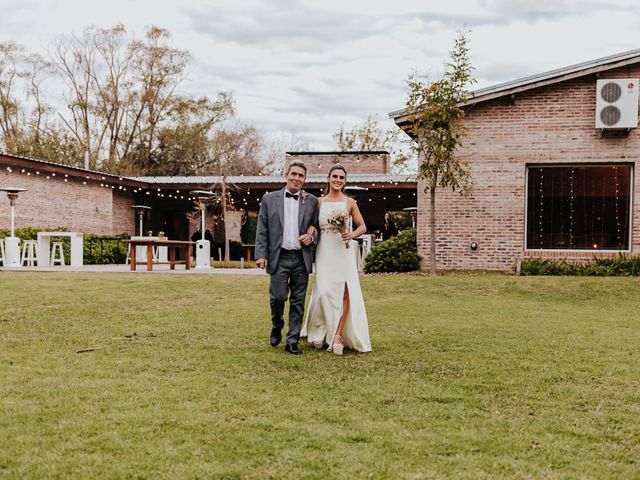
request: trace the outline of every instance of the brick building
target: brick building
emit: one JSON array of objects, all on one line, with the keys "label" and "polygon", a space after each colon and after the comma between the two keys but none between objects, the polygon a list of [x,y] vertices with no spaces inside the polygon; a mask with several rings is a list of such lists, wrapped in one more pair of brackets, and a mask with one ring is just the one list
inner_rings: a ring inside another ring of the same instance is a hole
[{"label": "brick building", "polygon": [[[438,191],[436,202],[437,229],[436,234],[438,269],[480,269],[509,270],[523,257],[565,258],[579,260],[625,253],[640,254],[640,195],[640,179],[634,174],[640,164],[640,132],[637,128],[638,116],[638,79],[640,75],[640,49],[478,90],[471,100],[463,106],[468,133],[457,155],[468,160],[472,168],[472,193],[466,198],[449,191]],[[418,247],[425,266],[429,259],[429,196],[423,192],[425,185],[418,183]],[[407,121],[402,111],[389,114],[401,128]],[[615,120],[631,116],[632,125],[619,125]]]},{"label": "brick building", "polygon": [[371,174],[390,175],[390,156],[388,152],[384,151],[354,151],[342,152],[330,151],[328,152],[286,152],[286,165],[295,160],[302,160],[307,167],[309,175],[326,175],[329,169],[335,164],[340,163],[346,169],[349,174]]}]

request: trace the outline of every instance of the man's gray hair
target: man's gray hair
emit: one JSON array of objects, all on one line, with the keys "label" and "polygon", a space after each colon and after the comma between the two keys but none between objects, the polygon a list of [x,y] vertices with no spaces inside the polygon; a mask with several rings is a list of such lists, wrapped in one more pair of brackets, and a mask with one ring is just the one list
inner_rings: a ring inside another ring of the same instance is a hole
[{"label": "man's gray hair", "polygon": [[293,160],[288,166],[285,175],[288,175],[290,172],[292,167],[296,166],[302,168],[304,171],[306,177],[307,169],[307,168],[304,162],[300,160]]}]

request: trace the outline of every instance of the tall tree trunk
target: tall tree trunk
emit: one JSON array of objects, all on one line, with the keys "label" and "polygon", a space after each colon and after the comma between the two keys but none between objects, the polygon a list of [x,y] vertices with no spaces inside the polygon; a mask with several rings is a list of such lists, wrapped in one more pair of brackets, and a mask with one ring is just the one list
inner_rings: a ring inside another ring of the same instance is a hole
[{"label": "tall tree trunk", "polygon": [[436,222],[435,209],[436,191],[436,187],[432,186],[430,189],[430,275],[437,275],[436,258]]}]

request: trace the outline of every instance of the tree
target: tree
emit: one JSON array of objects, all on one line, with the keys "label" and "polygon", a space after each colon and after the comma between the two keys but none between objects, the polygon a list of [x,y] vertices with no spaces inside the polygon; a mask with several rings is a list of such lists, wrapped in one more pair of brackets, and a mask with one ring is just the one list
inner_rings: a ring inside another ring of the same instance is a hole
[{"label": "tree", "polygon": [[173,48],[170,44],[171,36],[168,31],[156,26],[148,27],[144,40],[132,40],[122,24],[109,28],[87,27],[80,36],[72,35],[62,38],[56,43],[53,56],[57,69],[67,88],[65,94],[68,112],[60,117],[77,141],[90,155],[91,168],[99,167],[112,173],[130,173],[137,167],[143,170],[150,159],[158,140],[157,134],[177,98],[176,89],[185,76],[190,57],[188,52]]},{"label": "tree", "polygon": [[162,125],[162,120],[180,99],[175,93],[178,86],[186,76],[186,71],[191,57],[188,52],[175,49],[170,46],[171,35],[168,30],[155,26],[150,26],[146,34],[146,42],[137,41],[132,43],[131,49],[134,53],[134,76],[136,87],[131,96],[130,110],[128,116],[132,125],[124,139],[124,158],[132,147],[136,144],[136,157],[135,162],[139,165],[150,159],[157,142],[157,134]]},{"label": "tree", "polygon": [[435,210],[437,188],[450,188],[465,193],[470,173],[470,167],[467,161],[455,155],[456,149],[460,146],[465,133],[463,122],[464,112],[461,106],[465,104],[470,94],[468,87],[476,81],[472,78],[472,67],[470,62],[467,31],[459,31],[450,55],[450,60],[446,63],[443,78],[430,83],[416,73],[410,75],[407,80],[408,90],[405,112],[408,124],[405,130],[413,140],[412,147],[419,161],[418,170],[418,179],[426,182],[425,192],[430,193],[430,272],[433,276],[437,273],[436,258],[436,217]]},{"label": "tree", "polygon": [[149,175],[211,175],[211,144],[214,133],[223,121],[233,116],[235,109],[232,97],[229,93],[220,93],[214,102],[207,97],[193,98],[178,96],[172,101],[171,109],[167,112],[166,124],[158,130],[156,144],[147,158],[144,152],[139,155],[134,155],[131,169],[135,171],[142,171]]},{"label": "tree", "polygon": [[340,151],[374,151],[385,150],[390,152],[392,159],[392,170],[396,173],[403,173],[410,169],[412,156],[403,147],[403,142],[399,140],[399,132],[396,128],[385,131],[379,124],[376,116],[368,116],[362,123],[357,125],[350,130],[345,130],[344,124],[334,133],[333,137]]},{"label": "tree", "polygon": [[25,74],[21,64],[24,59],[24,49],[19,44],[11,43],[0,43],[0,132],[2,135],[2,139],[8,150],[12,150],[12,146],[17,142],[20,134],[20,125],[23,114],[23,109],[16,93],[17,84]]},{"label": "tree", "polygon": [[345,130],[343,124],[333,136],[340,151],[368,151],[383,150],[388,148],[391,133],[384,131],[379,125],[376,116],[368,116],[362,123],[357,125],[350,130]]},{"label": "tree", "polygon": [[78,151],[73,140],[51,117],[53,110],[46,101],[43,92],[43,84],[53,71],[52,64],[36,54],[28,54],[23,47],[14,43],[0,43],[0,142],[6,151],[11,154],[67,163],[75,165]]},{"label": "tree", "polygon": [[216,132],[211,143],[211,166],[216,175],[220,176],[220,183],[213,188],[219,189],[218,199],[225,232],[225,262],[230,261],[230,244],[227,212],[236,208],[232,200],[232,193],[238,190],[237,186],[227,180],[229,176],[246,175],[255,175],[261,172],[265,167],[262,161],[261,157],[265,147],[264,141],[258,131],[252,125],[233,130],[223,130]]}]

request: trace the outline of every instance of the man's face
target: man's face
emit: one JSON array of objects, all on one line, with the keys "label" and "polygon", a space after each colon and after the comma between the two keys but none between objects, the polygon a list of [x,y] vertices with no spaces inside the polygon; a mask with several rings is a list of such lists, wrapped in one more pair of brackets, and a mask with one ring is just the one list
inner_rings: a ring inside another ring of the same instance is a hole
[{"label": "man's face", "polygon": [[298,166],[292,166],[289,172],[286,177],[287,185],[287,189],[292,193],[296,193],[301,190],[305,180],[306,175],[305,171],[302,167]]}]

